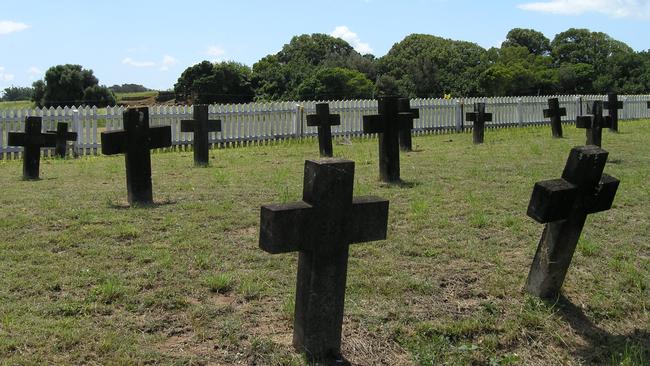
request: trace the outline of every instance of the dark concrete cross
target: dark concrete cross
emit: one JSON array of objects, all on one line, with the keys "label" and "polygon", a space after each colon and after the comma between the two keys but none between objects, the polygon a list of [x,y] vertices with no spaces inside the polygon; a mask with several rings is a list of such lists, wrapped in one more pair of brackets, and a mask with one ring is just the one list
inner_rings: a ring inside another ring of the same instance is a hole
[{"label": "dark concrete cross", "polygon": [[561,179],[550,180],[536,183],[530,201],[527,214],[540,223],[546,224],[526,282],[526,290],[534,295],[545,298],[556,296],[562,285],[588,214],[609,210],[612,205],[620,180],[602,173],[609,153],[594,145],[572,148]]},{"label": "dark concrete cross", "polygon": [[316,114],[311,115],[307,115],[307,126],[318,126],[318,135],[320,155],[322,157],[332,157],[333,155],[332,137],[331,132],[331,126],[340,125],[340,114],[330,114],[329,105],[328,103],[318,103],[316,106]]},{"label": "dark concrete cross", "polygon": [[24,133],[16,132],[8,132],[8,146],[23,146],[23,179],[39,179],[40,151],[42,147],[56,147],[56,135],[41,132],[42,124],[42,117],[28,116],[25,120],[25,129]]},{"label": "dark concrete cross", "polygon": [[603,116],[603,101],[594,101],[591,110],[592,115],[578,116],[576,122],[576,128],[585,128],[587,139],[586,144],[591,145],[602,146],[602,129],[611,126],[611,118],[608,116]]},{"label": "dark concrete cross", "polygon": [[618,100],[618,95],[614,93],[608,93],[608,101],[604,102],[604,109],[607,109],[609,111],[609,115],[611,122],[610,130],[614,132],[618,132],[618,110],[623,108],[623,102]]},{"label": "dark concrete cross", "polygon": [[485,103],[474,103],[474,112],[466,112],[466,119],[473,122],[473,144],[482,144],[484,141],[484,136],[485,122],[488,122],[492,121],[492,113],[485,113]]},{"label": "dark concrete cross", "polygon": [[293,344],[298,351],[305,352],[311,360],[342,360],[340,350],[349,247],[350,244],[386,239],[389,201],[374,197],[353,198],[354,162],[346,160],[330,159],[321,161],[305,161],[303,201],[281,205],[271,205],[261,206],[259,248],[272,254],[299,251],[296,293]]},{"label": "dark concrete cross", "polygon": [[398,97],[390,96],[378,97],[378,115],[363,115],[363,133],[378,133],[379,137],[379,161],[380,179],[385,182],[400,182],[399,141],[399,136],[400,126],[406,116],[400,115],[398,108]]},{"label": "dark concrete cross", "polygon": [[78,136],[76,132],[68,132],[68,123],[62,122],[57,123],[57,131],[48,131],[48,133],[52,133],[56,135],[56,142],[55,153],[57,157],[65,158],[67,154],[67,141],[76,141]]},{"label": "dark concrete cross", "polygon": [[129,109],[123,112],[124,129],[104,132],[101,133],[102,153],[108,155],[125,153],[127,190],[129,204],[139,203],[148,204],[153,202],[151,174],[151,167],[150,150],[153,149],[171,146],[171,126],[155,127],[149,127],[149,118],[148,107]]},{"label": "dark concrete cross", "polygon": [[410,98],[400,98],[398,101],[398,110],[400,117],[402,117],[400,126],[399,135],[399,146],[402,151],[412,151],[412,136],[411,131],[414,127],[414,119],[419,119],[419,110],[410,107]]},{"label": "dark concrete cross", "polygon": [[193,143],[194,162],[196,166],[207,166],[209,163],[209,133],[221,131],[221,120],[209,120],[208,105],[195,105],[193,108],[193,120],[181,120],[181,132],[191,132],[194,134]]},{"label": "dark concrete cross", "polygon": [[558,138],[563,138],[562,123],[561,117],[568,115],[567,114],[566,108],[560,108],[559,99],[557,98],[548,98],[548,104],[549,108],[543,110],[544,116],[546,118],[550,118],[551,120],[552,133],[553,137]]}]

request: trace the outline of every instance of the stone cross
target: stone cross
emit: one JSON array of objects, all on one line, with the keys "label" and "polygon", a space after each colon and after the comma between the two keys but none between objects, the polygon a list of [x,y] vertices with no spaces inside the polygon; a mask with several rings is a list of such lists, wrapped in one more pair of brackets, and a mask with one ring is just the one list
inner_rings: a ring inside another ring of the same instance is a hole
[{"label": "stone cross", "polygon": [[153,204],[150,150],[153,149],[171,146],[171,126],[155,127],[149,127],[149,118],[148,107],[128,109],[123,112],[124,129],[104,132],[101,135],[102,153],[108,155],[125,153],[127,190],[129,204],[133,205],[134,203],[147,204]]},{"label": "stone cross", "polygon": [[78,136],[76,132],[68,132],[68,123],[63,122],[58,122],[56,131],[48,131],[48,133],[52,133],[56,135],[56,140],[55,155],[62,158],[65,158],[67,154],[67,141],[76,141]]},{"label": "stone cross", "polygon": [[363,116],[363,133],[378,133],[379,137],[379,161],[380,179],[384,182],[400,182],[399,143],[399,134],[401,122],[408,116],[400,115],[398,108],[398,97],[390,96],[378,97],[378,110],[379,114]]},{"label": "stone cross", "polygon": [[553,137],[558,138],[563,138],[562,123],[561,117],[568,115],[567,114],[566,108],[560,108],[560,106],[558,98],[548,98],[548,104],[549,108],[543,110],[544,116],[546,118],[550,118],[551,120],[552,133]]},{"label": "stone cross", "polygon": [[24,133],[16,132],[8,132],[8,146],[23,146],[23,179],[39,179],[40,151],[42,147],[56,147],[56,135],[41,132],[42,124],[42,117],[28,116],[25,120],[25,129]]},{"label": "stone cross", "polygon": [[349,248],[350,244],[386,239],[389,201],[374,197],[353,198],[354,161],[329,159],[320,161],[306,161],[304,172],[303,201],[281,205],[267,205],[261,207],[259,244],[261,249],[272,254],[294,252],[299,252],[296,292],[293,344],[298,351],[303,352],[312,360],[340,360],[341,337]]},{"label": "stone cross", "polygon": [[400,126],[399,135],[399,146],[402,151],[412,151],[412,138],[411,131],[414,127],[413,120],[419,118],[419,109],[412,109],[410,106],[410,98],[400,98],[398,101],[398,110],[400,117],[402,117]]},{"label": "stone cross", "polygon": [[307,126],[318,126],[318,135],[320,155],[322,157],[332,157],[333,153],[331,129],[331,126],[340,125],[340,114],[330,114],[329,105],[328,103],[318,103],[316,106],[316,114],[311,115],[307,115]]},{"label": "stone cross", "polygon": [[193,143],[194,162],[196,166],[207,166],[209,163],[209,133],[221,131],[221,120],[209,120],[208,105],[193,105],[193,120],[181,120],[181,132],[190,132],[194,134]]},{"label": "stone cross", "polygon": [[623,102],[618,100],[618,95],[614,93],[608,93],[608,101],[604,102],[604,109],[607,109],[609,111],[609,115],[611,122],[610,130],[614,132],[618,132],[618,110],[623,108]]},{"label": "stone cross", "polygon": [[474,103],[474,112],[466,112],[466,119],[473,122],[473,144],[482,144],[484,141],[484,136],[485,122],[489,122],[492,121],[492,113],[485,113],[485,103]]},{"label": "stone cross", "polygon": [[578,116],[576,122],[576,128],[585,128],[587,139],[586,145],[591,145],[602,146],[602,129],[611,126],[611,118],[608,116],[603,116],[603,101],[594,101],[591,110],[592,115]]},{"label": "stone cross", "polygon": [[561,179],[550,180],[535,183],[527,214],[539,223],[546,224],[531,267],[526,284],[526,290],[533,295],[545,298],[556,296],[562,285],[588,214],[609,210],[612,205],[620,180],[603,173],[609,152],[593,145],[572,148]]}]

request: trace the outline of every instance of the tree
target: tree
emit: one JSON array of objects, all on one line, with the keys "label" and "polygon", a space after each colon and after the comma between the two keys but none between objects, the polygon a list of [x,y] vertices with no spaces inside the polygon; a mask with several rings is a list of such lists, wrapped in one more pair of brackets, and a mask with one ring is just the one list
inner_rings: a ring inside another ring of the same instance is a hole
[{"label": "tree", "polygon": [[89,69],[84,69],[79,65],[66,64],[51,67],[46,71],[44,83],[34,83],[35,92],[34,99],[37,105],[48,107],[55,106],[78,105],[84,102],[84,93],[87,88],[98,85],[98,79],[93,75],[93,71]]},{"label": "tree", "polygon": [[33,92],[31,100],[35,103],[37,107],[42,108],[43,106],[43,98],[45,94],[45,84],[43,80],[37,80],[32,84]]},{"label": "tree", "polygon": [[342,68],[322,68],[299,86],[298,91],[298,98],[302,100],[338,100],[371,98],[373,94],[373,83],[362,73],[358,71]]},{"label": "tree", "polygon": [[125,83],[126,84],[118,85],[114,85],[108,88],[109,89],[113,92],[116,93],[129,93],[146,92],[151,90],[147,88],[142,85]]},{"label": "tree", "polygon": [[182,73],[174,87],[174,90],[177,96],[186,101],[197,104],[230,103],[246,103],[252,101],[254,96],[254,91],[251,84],[251,72],[250,68],[242,64],[235,62],[224,62],[213,64],[208,61],[204,61],[188,68]]},{"label": "tree", "polygon": [[502,43],[501,48],[510,47],[516,47],[521,46],[527,48],[529,52],[535,55],[546,55],[550,54],[551,48],[550,40],[542,33],[532,29],[514,28],[507,33],[506,40]]},{"label": "tree", "polygon": [[634,51],[623,42],[613,39],[605,33],[599,32],[591,32],[587,29],[578,29],[572,28],[564,32],[558,34],[553,40],[551,44],[553,57],[556,65],[560,66],[566,63],[575,64],[589,64],[594,66],[596,72],[605,72],[604,68],[607,64],[608,60],[617,55],[631,55]]},{"label": "tree", "polygon": [[34,91],[33,88],[27,87],[19,87],[11,86],[3,90],[2,98],[0,100],[7,101],[13,101],[30,100],[32,97]]},{"label": "tree", "polygon": [[103,108],[108,106],[112,106],[116,104],[116,99],[112,91],[108,88],[104,86],[94,85],[90,86],[84,90],[83,99],[83,104],[91,106],[96,106],[100,108]]}]

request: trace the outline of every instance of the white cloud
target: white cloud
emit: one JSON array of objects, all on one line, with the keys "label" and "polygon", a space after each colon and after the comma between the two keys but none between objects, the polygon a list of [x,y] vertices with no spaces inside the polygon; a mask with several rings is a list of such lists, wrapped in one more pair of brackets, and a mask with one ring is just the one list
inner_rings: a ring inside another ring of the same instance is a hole
[{"label": "white cloud", "polygon": [[0,66],[0,82],[8,82],[13,80],[14,79],[14,75],[6,72],[4,67]]},{"label": "white cloud", "polygon": [[334,37],[340,38],[346,41],[356,50],[361,54],[365,54],[372,53],[373,50],[368,43],[362,42],[357,34],[353,32],[346,26],[338,26],[329,34]]},{"label": "white cloud", "polygon": [[543,12],[562,15],[579,15],[590,12],[594,12],[601,13],[614,18],[631,18],[650,19],[650,0],[546,0],[548,1],[526,3],[518,5],[518,8],[525,10]]},{"label": "white cloud", "polygon": [[225,55],[225,53],[226,53],[224,49],[218,46],[214,45],[210,46],[206,49],[205,54],[211,57],[212,61],[216,61],[221,59],[221,56]]},{"label": "white cloud", "polygon": [[169,70],[169,67],[174,65],[178,63],[178,60],[172,56],[168,55],[164,55],[162,62],[162,66],[160,68],[161,71],[165,71]]},{"label": "white cloud", "polygon": [[136,61],[129,57],[127,57],[122,60],[122,64],[129,65],[129,66],[141,68],[154,67],[156,66],[156,63],[151,61]]},{"label": "white cloud", "polygon": [[28,25],[23,23],[6,20],[0,20],[0,35],[4,35],[12,33],[21,31],[26,29],[30,27]]}]

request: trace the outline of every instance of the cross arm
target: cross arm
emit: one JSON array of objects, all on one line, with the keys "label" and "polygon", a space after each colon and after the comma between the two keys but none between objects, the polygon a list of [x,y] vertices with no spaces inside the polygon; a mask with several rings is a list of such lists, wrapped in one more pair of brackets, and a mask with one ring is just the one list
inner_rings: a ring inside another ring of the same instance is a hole
[{"label": "cross arm", "polygon": [[56,135],[49,133],[45,133],[37,135],[29,135],[24,133],[18,132],[9,132],[8,137],[7,146],[24,146],[32,144],[42,147],[54,147],[56,144]]},{"label": "cross arm", "polygon": [[197,122],[194,120],[181,120],[181,124],[180,128],[181,132],[186,132],[191,133],[195,131],[195,129]]},{"label": "cross arm", "polygon": [[476,121],[478,114],[479,113],[473,112],[467,112],[466,115],[466,120],[469,121],[473,122]]},{"label": "cross arm", "polygon": [[578,116],[576,122],[576,127],[579,128],[585,128],[587,129],[592,128],[593,124],[593,117],[590,115],[585,115],[583,116]]},{"label": "cross arm", "polygon": [[72,141],[77,139],[78,134],[75,132],[66,132],[60,133],[57,131],[49,130],[46,132],[57,135],[57,137],[61,136],[67,140]]},{"label": "cross arm", "polygon": [[260,226],[259,247],[266,252],[273,254],[286,253],[300,250],[302,244],[305,238],[306,226],[311,220],[310,219],[314,208],[310,205],[302,201],[293,203],[281,205],[274,204],[262,206],[260,214]]},{"label": "cross arm", "polygon": [[208,128],[208,132],[218,132],[222,131],[222,121],[220,120],[208,120],[207,126]]},{"label": "cross arm", "polygon": [[563,107],[556,110],[552,109],[544,109],[543,111],[545,119],[546,118],[550,118],[556,116],[556,112],[558,116],[566,116],[566,108]]},{"label": "cross arm", "polygon": [[588,213],[595,213],[609,210],[611,208],[620,183],[618,179],[607,174],[603,174],[595,193],[585,198],[585,204]]},{"label": "cross arm", "polygon": [[566,219],[569,212],[574,203],[578,193],[578,187],[563,179],[557,179],[539,182],[535,184],[526,215],[543,224],[555,221]]},{"label": "cross arm", "polygon": [[381,133],[385,132],[386,126],[385,127],[386,122],[383,117],[384,116],[378,115],[367,115],[363,117],[363,133]]},{"label": "cross arm", "polygon": [[25,146],[27,141],[26,134],[21,132],[9,132],[8,135],[7,145],[10,146]]},{"label": "cross arm", "polygon": [[487,122],[491,122],[493,117],[493,114],[491,113],[484,113],[484,121]]},{"label": "cross arm", "polygon": [[162,126],[160,127],[153,127],[149,128],[149,146],[151,149],[167,147],[171,146],[171,126]]},{"label": "cross arm", "polygon": [[608,102],[610,101],[605,101],[604,104],[604,108],[607,109],[614,109],[614,108],[618,109],[622,109],[623,107],[623,102],[621,101],[616,101],[612,103]]},{"label": "cross arm", "polygon": [[127,137],[126,131],[122,130],[117,130],[113,131],[106,131],[101,133],[101,140],[102,154],[107,155],[111,155],[123,153],[126,151]]},{"label": "cross arm", "polygon": [[349,243],[357,243],[381,240],[386,239],[387,233],[388,217],[389,201],[387,200],[372,196],[367,197],[361,197],[353,199],[351,217],[347,227]]}]

